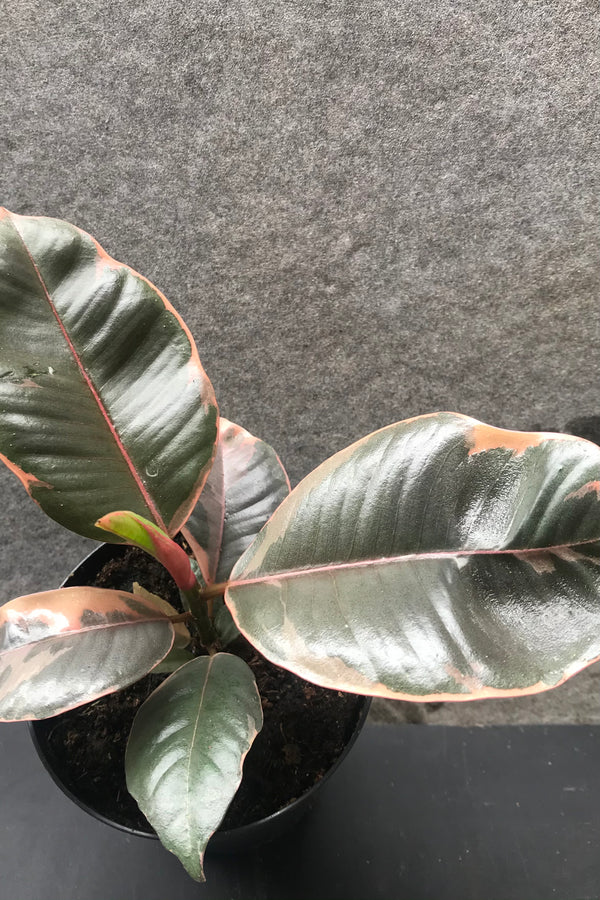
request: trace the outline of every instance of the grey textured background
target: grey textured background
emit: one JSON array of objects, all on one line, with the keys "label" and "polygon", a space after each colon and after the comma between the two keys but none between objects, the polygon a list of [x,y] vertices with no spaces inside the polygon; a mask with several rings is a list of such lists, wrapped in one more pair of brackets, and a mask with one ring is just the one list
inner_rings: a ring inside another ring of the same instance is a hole
[{"label": "grey textured background", "polygon": [[[169,296],[191,328],[224,413],[274,444],[295,482],[328,455],[375,428],[409,415],[452,408],[500,426],[558,428],[574,416],[598,413],[600,326],[598,180],[600,7],[597,0],[295,0],[131,0],[46,3],[0,0],[0,202],[17,213],[58,215],[93,233],[112,255],[144,273]],[[0,474],[6,526],[0,551],[1,599],[57,584],[88,545],[43,518],[8,472]],[[600,722],[595,696],[584,716]]]}]

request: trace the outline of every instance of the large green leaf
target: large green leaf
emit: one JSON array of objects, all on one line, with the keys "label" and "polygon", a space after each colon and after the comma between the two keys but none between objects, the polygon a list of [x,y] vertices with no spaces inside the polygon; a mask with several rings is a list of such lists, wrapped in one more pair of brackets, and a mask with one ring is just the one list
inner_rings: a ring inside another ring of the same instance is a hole
[{"label": "large green leaf", "polygon": [[127,747],[126,762],[127,786],[164,845],[178,857],[193,878],[203,882],[203,857],[207,842],[220,823],[240,783],[244,758],[262,724],[262,708],[253,674],[243,660],[228,654],[220,653],[210,657],[200,657],[182,666],[155,691],[140,709],[135,719]]},{"label": "large green leaf", "polygon": [[[217,451],[214,463],[203,491],[182,532],[200,564],[206,584],[226,581],[235,563],[251,543],[278,506],[289,493],[290,487],[288,477],[275,451],[265,442],[253,436],[246,430],[224,418],[220,418]],[[214,624],[222,641],[227,644],[237,636],[238,632],[222,599],[214,598]]]},{"label": "large green leaf", "polygon": [[455,413],[440,413],[401,422],[370,435],[324,462],[291,493],[232,572],[226,600],[239,628],[258,649],[276,663],[324,686],[389,697],[462,699],[536,692],[554,686],[600,656],[600,449],[587,441],[560,434],[521,433],[496,429]]},{"label": "large green leaf", "polygon": [[90,587],[72,587],[20,597],[0,607],[0,721],[11,721],[47,718],[124,687],[140,679],[167,655],[173,643],[174,629],[167,616],[151,602],[124,592]]},{"label": "large green leaf", "polygon": [[0,455],[44,511],[71,530],[102,540],[108,536],[93,524],[103,515],[116,509],[130,509],[172,534],[180,528],[194,504],[209,471],[215,444],[217,412],[212,388],[202,368],[191,335],[167,300],[146,279],[108,256],[88,234],[58,219],[17,216],[0,209]]}]

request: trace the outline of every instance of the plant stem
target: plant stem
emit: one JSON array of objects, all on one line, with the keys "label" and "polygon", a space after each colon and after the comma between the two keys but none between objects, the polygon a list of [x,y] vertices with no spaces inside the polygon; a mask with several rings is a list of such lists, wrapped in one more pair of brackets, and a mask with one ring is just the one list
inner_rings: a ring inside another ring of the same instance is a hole
[{"label": "plant stem", "polygon": [[174,624],[182,622],[188,623],[194,617],[190,611],[186,611],[188,612],[181,613],[176,616],[169,617],[170,621]]},{"label": "plant stem", "polygon": [[213,584],[201,590],[200,594],[203,599],[210,601],[210,600],[224,595],[225,591],[229,584],[229,582],[222,582],[220,583]]},{"label": "plant stem", "polygon": [[180,591],[183,602],[185,606],[193,615],[200,639],[205,648],[210,652],[216,650],[217,636],[209,617],[205,594],[196,583],[191,589]]}]

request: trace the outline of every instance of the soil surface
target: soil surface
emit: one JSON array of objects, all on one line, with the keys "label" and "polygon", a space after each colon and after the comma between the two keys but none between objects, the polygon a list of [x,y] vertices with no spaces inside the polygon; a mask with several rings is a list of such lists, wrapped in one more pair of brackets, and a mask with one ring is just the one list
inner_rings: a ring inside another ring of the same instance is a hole
[{"label": "soil surface", "polygon": [[[273,813],[287,805],[320,780],[342,752],[355,727],[365,698],[351,694],[328,690],[309,683],[267,661],[241,637],[226,649],[244,658],[253,670],[262,700],[265,724],[245,759],[243,780],[221,826],[225,829],[238,827]],[[132,722],[139,707],[167,676],[150,674],[130,687],[38,724],[46,734],[48,759],[71,792],[103,815],[128,827],[151,832],[151,828],[126,788],[124,765],[125,748]],[[181,609],[177,588],[163,568],[143,551],[128,549],[102,568],[92,583],[98,586],[130,590],[134,581]]]}]

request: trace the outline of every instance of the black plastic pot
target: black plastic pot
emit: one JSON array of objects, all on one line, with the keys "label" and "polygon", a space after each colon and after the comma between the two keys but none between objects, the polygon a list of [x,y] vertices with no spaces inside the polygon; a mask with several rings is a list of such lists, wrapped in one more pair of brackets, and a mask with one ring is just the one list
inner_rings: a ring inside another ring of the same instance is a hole
[{"label": "black plastic pot", "polygon": [[[356,740],[365,722],[371,702],[371,697],[364,697],[358,707],[352,732],[342,753],[321,779],[301,796],[277,812],[249,824],[228,830],[218,830],[211,839],[208,850],[214,853],[226,853],[243,851],[275,839],[284,831],[291,827],[314,806],[320,789],[342,763]],[[61,767],[49,742],[49,736],[57,717],[29,723],[34,745],[44,766],[59,788],[81,808],[99,820],[127,833],[157,839],[156,835],[149,825],[147,830],[131,828],[100,813],[78,794],[75,785],[67,784],[58,772]],[[104,564],[117,555],[125,553],[127,548],[122,546],[106,544],[101,546],[88,555],[63,583],[62,587],[89,584]]]}]

